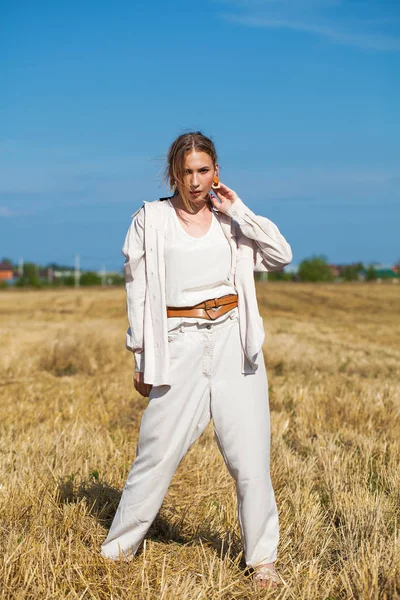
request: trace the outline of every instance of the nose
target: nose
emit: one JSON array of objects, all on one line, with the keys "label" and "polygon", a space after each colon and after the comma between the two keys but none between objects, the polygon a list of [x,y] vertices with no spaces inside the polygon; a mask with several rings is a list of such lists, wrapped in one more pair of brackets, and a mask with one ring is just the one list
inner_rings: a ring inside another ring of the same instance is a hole
[{"label": "nose", "polygon": [[197,173],[193,173],[192,175],[190,184],[192,189],[195,189],[199,187],[198,179],[198,175]]}]

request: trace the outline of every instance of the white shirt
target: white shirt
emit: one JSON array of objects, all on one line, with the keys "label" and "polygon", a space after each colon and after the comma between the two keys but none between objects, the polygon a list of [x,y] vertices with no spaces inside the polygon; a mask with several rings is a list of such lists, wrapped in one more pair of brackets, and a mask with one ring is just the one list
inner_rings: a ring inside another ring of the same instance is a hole
[{"label": "white shirt", "polygon": [[[122,251],[125,257],[124,269],[127,297],[127,311],[129,326],[126,337],[126,347],[134,353],[137,369],[144,372],[144,382],[154,385],[171,385],[170,372],[168,330],[166,309],[164,244],[166,227],[175,210],[165,201],[145,202],[134,215],[126,236]],[[256,358],[262,347],[265,336],[263,322],[258,309],[253,271],[270,271],[280,269],[292,260],[291,248],[274,223],[265,217],[257,215],[237,197],[226,213],[218,211],[215,214],[231,248],[232,254],[231,266],[233,279],[239,298],[238,307],[240,332],[242,347],[242,363],[241,368],[243,373],[254,373],[257,368]]]},{"label": "white shirt", "polygon": [[[172,209],[172,218],[168,220],[165,236],[165,248],[164,252],[166,281],[166,306],[183,307],[193,306],[205,300],[236,293],[231,272],[231,251],[229,243],[213,211],[210,227],[205,235],[201,237],[194,237],[185,231],[171,202],[167,200]],[[168,317],[168,330],[175,328],[183,322],[204,322],[209,320],[203,318],[187,317]],[[214,320],[218,322],[226,319],[230,315],[226,313]]]}]

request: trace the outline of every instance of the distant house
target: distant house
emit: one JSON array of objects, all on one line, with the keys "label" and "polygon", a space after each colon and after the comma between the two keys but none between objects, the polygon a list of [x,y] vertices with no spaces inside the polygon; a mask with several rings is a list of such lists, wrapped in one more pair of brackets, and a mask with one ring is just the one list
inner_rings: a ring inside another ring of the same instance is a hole
[{"label": "distant house", "polygon": [[7,281],[12,280],[14,277],[14,271],[13,266],[7,263],[0,263],[0,280]]},{"label": "distant house", "polygon": [[396,279],[400,278],[400,274],[396,268],[386,267],[388,268],[382,267],[384,268],[376,268],[376,274],[378,279]]},{"label": "distant house", "polygon": [[334,277],[339,277],[341,273],[340,268],[338,265],[334,264],[330,264],[327,266],[329,266],[331,270]]},{"label": "distant house", "polygon": [[55,277],[53,269],[51,267],[47,267],[45,268],[40,268],[38,271],[38,276],[41,281],[46,281],[50,283],[54,282]]},{"label": "distant house", "polygon": [[375,270],[376,274],[378,280],[396,279],[400,279],[400,274],[398,269],[398,265],[375,263],[373,266]]},{"label": "distant house", "polygon": [[75,275],[75,271],[73,269],[67,270],[69,269],[61,270],[54,269],[53,272],[54,279],[61,279],[65,277],[70,277]]}]

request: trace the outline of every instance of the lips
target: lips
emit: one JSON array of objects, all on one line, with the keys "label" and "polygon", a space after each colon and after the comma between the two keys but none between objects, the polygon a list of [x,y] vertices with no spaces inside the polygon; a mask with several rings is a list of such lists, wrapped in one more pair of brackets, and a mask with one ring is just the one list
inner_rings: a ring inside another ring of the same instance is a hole
[{"label": "lips", "polygon": [[190,194],[194,195],[198,195],[202,192],[198,191],[194,192],[195,191],[190,191]]}]

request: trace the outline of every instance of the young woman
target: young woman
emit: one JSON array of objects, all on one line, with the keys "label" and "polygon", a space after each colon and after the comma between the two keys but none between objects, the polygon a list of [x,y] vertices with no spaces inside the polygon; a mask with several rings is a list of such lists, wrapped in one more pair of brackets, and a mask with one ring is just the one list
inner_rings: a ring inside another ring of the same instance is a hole
[{"label": "young woman", "polygon": [[217,155],[213,142],[200,132],[181,134],[169,148],[166,175],[174,192],[172,197],[145,203],[133,217],[122,251],[126,258],[124,269],[126,282],[128,319],[127,346],[135,356],[134,386],[139,393],[150,398],[142,417],[136,458],[128,475],[119,506],[107,537],[102,546],[103,556],[115,559],[134,555],[160,508],[170,482],[181,460],[212,418],[217,442],[228,469],[236,483],[239,522],[246,563],[254,568],[256,581],[263,587],[275,587],[280,579],[274,567],[279,536],[277,509],[270,477],[270,426],[267,379],[262,350],[264,335],[263,323],[258,311],[253,270],[269,271],[283,268],[293,259],[290,247],[273,222],[253,213],[234,191],[219,181]]}]

